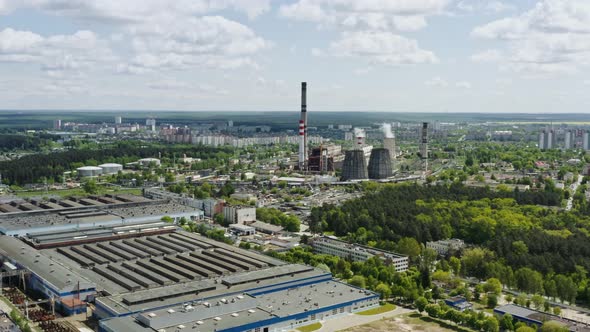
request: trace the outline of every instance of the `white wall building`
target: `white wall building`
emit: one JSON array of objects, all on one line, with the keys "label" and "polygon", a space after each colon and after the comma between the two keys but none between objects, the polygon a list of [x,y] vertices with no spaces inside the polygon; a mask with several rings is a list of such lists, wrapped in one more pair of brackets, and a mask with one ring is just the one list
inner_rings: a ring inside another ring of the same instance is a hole
[{"label": "white wall building", "polygon": [[391,252],[350,243],[336,239],[325,237],[313,238],[312,245],[316,253],[333,255],[354,261],[365,261],[374,256],[378,256],[385,261],[386,264],[393,265],[397,272],[402,272],[407,270],[409,266],[409,260],[407,256]]},{"label": "white wall building", "polygon": [[427,242],[426,247],[435,251],[441,256],[445,256],[451,251],[457,251],[462,249],[465,245],[464,241],[459,239],[450,239],[446,240],[433,241]]}]

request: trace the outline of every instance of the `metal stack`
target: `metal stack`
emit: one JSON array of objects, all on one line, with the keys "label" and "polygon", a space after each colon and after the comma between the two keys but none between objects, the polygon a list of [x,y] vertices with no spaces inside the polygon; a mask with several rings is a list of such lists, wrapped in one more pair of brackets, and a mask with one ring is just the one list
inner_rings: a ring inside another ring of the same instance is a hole
[{"label": "metal stack", "polygon": [[382,148],[372,149],[368,166],[368,175],[370,179],[384,179],[392,176],[392,167],[390,153],[388,149]]}]

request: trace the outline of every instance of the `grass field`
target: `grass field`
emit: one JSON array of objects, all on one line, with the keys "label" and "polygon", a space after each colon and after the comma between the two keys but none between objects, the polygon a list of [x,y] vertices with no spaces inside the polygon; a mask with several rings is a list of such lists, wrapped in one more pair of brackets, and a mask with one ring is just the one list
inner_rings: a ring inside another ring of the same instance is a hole
[{"label": "grass field", "polygon": [[316,323],[315,323],[297,328],[298,331],[303,332],[310,332],[318,330],[322,327],[322,324],[318,322]]},{"label": "grass field", "polygon": [[383,304],[378,307],[364,311],[356,313],[359,315],[367,315],[365,316],[371,315],[375,315],[383,313],[394,310],[396,306],[390,303],[387,303]]},{"label": "grass field", "polygon": [[391,318],[383,319],[366,324],[342,330],[342,332],[367,332],[390,331],[413,331],[436,332],[474,332],[474,330],[454,325],[415,313],[402,315]]}]

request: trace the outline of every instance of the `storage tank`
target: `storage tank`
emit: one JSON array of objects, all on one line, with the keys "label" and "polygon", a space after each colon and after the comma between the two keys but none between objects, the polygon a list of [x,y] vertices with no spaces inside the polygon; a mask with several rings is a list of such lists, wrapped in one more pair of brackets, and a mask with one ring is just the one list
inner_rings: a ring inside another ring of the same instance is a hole
[{"label": "storage tank", "polygon": [[102,168],[94,166],[85,166],[77,168],[77,173],[79,177],[93,177],[102,174]]},{"label": "storage tank", "polygon": [[146,167],[153,163],[154,165],[159,166],[161,165],[161,161],[159,159],[155,158],[144,158],[139,160],[140,165]]},{"label": "storage tank", "polygon": [[390,154],[388,149],[382,148],[372,149],[368,166],[368,175],[370,179],[384,179],[392,176],[392,167]]},{"label": "storage tank", "polygon": [[363,150],[350,150],[346,151],[343,165],[342,178],[343,181],[352,180],[359,180],[368,178],[367,165]]},{"label": "storage tank", "polygon": [[98,166],[102,169],[102,174],[113,174],[118,173],[118,172],[123,170],[123,166],[121,164],[113,163],[105,163]]}]

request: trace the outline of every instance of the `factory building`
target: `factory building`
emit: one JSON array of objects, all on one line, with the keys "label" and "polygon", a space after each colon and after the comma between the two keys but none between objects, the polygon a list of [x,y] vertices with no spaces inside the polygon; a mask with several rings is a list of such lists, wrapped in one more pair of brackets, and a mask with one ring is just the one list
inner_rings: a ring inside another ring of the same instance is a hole
[{"label": "factory building", "polygon": [[[134,223],[160,221],[162,217],[168,216],[177,221],[183,217],[190,220],[198,220],[203,218],[203,211],[198,209],[176,203],[163,200],[159,201],[153,201],[140,197],[128,195],[135,199],[125,202],[118,198],[105,197],[83,198],[75,200],[71,199],[64,199],[53,204],[60,208],[48,210],[39,208],[27,211],[17,211],[0,214],[0,233],[13,236],[22,236],[32,232],[56,232],[97,227],[103,227]],[[28,202],[27,205],[34,206]]]},{"label": "factory building", "polygon": [[143,158],[138,161],[139,164],[144,167],[149,167],[150,165],[159,166],[161,165],[161,163],[160,159],[154,158]]},{"label": "factory building", "polygon": [[0,223],[2,229],[23,238],[0,235],[0,260],[15,266],[18,272],[25,275],[26,286],[54,299],[59,310],[66,315],[85,312],[87,302],[94,302],[93,316],[99,321],[99,331],[172,331],[186,327],[206,331],[280,331],[368,309],[379,305],[379,294],[350,286],[333,279],[331,274],[310,266],[289,263],[255,252],[242,249],[179,229],[175,225],[158,220],[162,214],[177,217],[195,214],[196,209],[168,201],[154,201],[143,198],[121,197],[129,202],[107,204],[115,199],[95,197],[86,202],[94,205],[66,207],[56,204],[53,210],[3,214]]},{"label": "factory building", "polygon": [[394,266],[397,272],[402,272],[408,270],[409,262],[408,256],[364,246],[357,244],[353,244],[340,240],[324,236],[324,237],[313,238],[312,247],[316,253],[332,255],[347,259],[351,261],[365,261],[374,256],[380,257],[386,264]]}]

